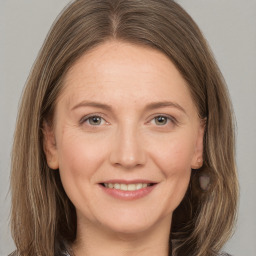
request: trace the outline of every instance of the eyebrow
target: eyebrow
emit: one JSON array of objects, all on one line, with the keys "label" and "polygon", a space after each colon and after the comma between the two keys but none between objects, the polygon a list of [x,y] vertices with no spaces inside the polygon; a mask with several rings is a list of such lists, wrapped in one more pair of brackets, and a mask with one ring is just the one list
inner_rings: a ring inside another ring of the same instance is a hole
[{"label": "eyebrow", "polygon": [[[172,107],[177,109],[186,114],[186,112],[184,108],[180,105],[177,103],[169,101],[164,101],[160,102],[154,102],[149,104],[145,106],[144,110],[151,110],[159,108],[168,107]],[[71,111],[81,107],[94,107],[104,109],[108,111],[112,111],[112,106],[98,102],[90,101],[83,101],[72,107]]]},{"label": "eyebrow", "polygon": [[180,105],[177,103],[168,101],[165,101],[161,102],[155,102],[148,104],[145,108],[146,110],[150,110],[164,107],[172,107],[177,109],[181,111],[186,114],[186,112],[184,108]]},{"label": "eyebrow", "polygon": [[89,106],[103,109],[110,111],[112,110],[112,106],[105,104],[97,102],[89,101],[83,101],[73,107],[72,108],[71,110],[74,110],[81,107],[85,107]]}]

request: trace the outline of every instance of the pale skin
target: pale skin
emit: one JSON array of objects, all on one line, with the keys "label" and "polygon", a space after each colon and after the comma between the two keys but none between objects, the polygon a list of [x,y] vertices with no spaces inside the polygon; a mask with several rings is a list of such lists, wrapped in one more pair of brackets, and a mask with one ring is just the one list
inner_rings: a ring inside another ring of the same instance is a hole
[{"label": "pale skin", "polygon": [[[183,198],[188,186],[192,169],[200,168],[202,160],[204,125],[198,114],[196,107],[192,99],[186,82],[171,61],[162,53],[153,49],[116,41],[108,41],[83,55],[67,73],[63,90],[57,102],[53,126],[44,125],[44,148],[50,169],[59,169],[63,186],[68,196],[76,208],[77,216],[77,241],[71,246],[76,256],[93,256],[134,255],[147,256],[152,255],[167,256],[172,214]],[[139,180],[150,180],[155,184],[153,190],[145,196],[128,201],[116,198],[104,192],[100,183],[116,179],[128,181]]]}]

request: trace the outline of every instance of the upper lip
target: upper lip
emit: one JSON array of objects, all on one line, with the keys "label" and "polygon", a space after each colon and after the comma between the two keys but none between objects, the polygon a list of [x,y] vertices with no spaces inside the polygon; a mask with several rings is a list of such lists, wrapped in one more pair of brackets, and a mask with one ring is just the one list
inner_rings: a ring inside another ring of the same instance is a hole
[{"label": "upper lip", "polygon": [[120,184],[137,184],[142,183],[149,184],[153,184],[157,183],[157,182],[150,180],[141,179],[127,180],[117,179],[114,179],[110,180],[106,180],[99,183],[106,183],[117,184],[115,183]]}]

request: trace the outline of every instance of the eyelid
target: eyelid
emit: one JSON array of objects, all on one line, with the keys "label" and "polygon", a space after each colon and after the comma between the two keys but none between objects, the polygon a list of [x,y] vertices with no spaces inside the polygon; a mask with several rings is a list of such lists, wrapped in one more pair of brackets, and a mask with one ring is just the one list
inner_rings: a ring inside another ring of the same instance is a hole
[{"label": "eyelid", "polygon": [[[166,114],[162,114],[158,113],[160,114],[155,114],[150,120],[149,122],[153,121],[154,119],[161,116],[161,117],[165,117],[174,124],[177,125],[179,124],[176,118],[170,115]],[[167,125],[162,125],[165,126]]]},{"label": "eyelid", "polygon": [[105,119],[102,114],[98,113],[92,113],[94,114],[89,114],[84,116],[80,119],[79,123],[82,124],[87,121],[90,117],[99,117],[103,119],[106,123],[108,123]]},{"label": "eyelid", "polygon": [[[146,123],[148,123],[152,122],[155,118],[160,116],[165,117],[175,125],[178,125],[179,123],[177,119],[173,116],[172,115],[164,114],[158,113],[160,114],[155,114],[149,118],[151,119]],[[93,114],[89,114],[84,116],[80,119],[79,123],[82,124],[86,121],[91,117],[98,117],[102,118],[108,125],[108,123],[104,117],[104,115],[100,113],[91,113]],[[162,125],[165,126],[167,125]]]}]

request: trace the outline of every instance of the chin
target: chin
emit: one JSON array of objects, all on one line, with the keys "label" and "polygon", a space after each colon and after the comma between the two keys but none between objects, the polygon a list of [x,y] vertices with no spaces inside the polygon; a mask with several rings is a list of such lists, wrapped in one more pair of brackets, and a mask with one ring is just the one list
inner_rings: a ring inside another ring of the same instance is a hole
[{"label": "chin", "polygon": [[155,229],[156,226],[160,226],[161,224],[159,223],[163,223],[166,227],[166,225],[171,225],[171,214],[165,217],[159,216],[155,213],[155,214],[149,211],[149,212],[141,214],[128,212],[125,214],[120,214],[118,217],[117,215],[110,217],[112,218],[101,219],[101,223],[105,228],[111,232],[119,234],[130,235],[134,235],[146,232],[150,232],[148,231]]}]

